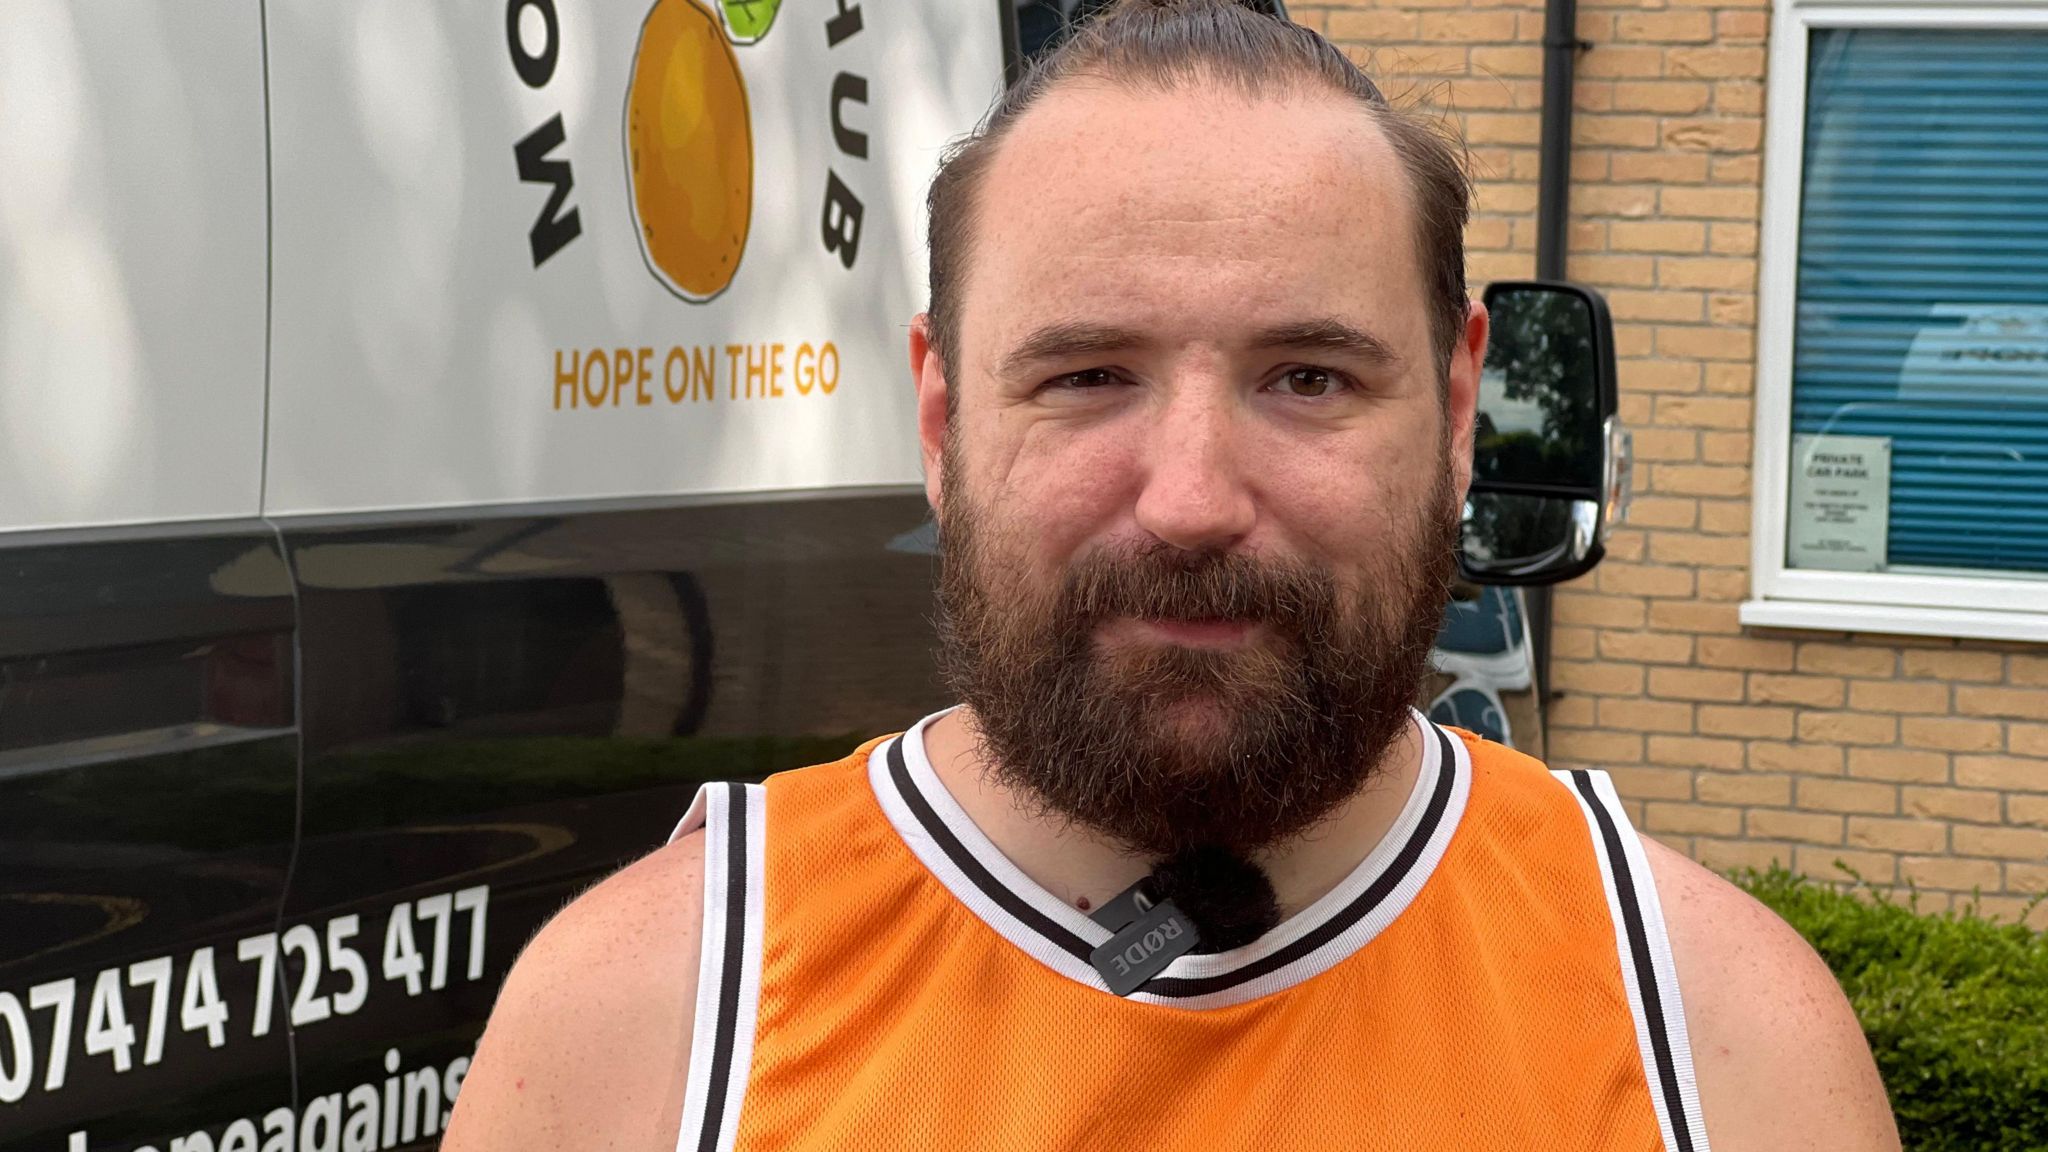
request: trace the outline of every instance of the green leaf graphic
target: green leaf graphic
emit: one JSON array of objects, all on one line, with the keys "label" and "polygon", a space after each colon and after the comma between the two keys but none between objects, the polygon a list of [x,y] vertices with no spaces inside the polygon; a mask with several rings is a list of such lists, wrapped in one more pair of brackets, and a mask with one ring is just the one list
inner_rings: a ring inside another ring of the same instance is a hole
[{"label": "green leaf graphic", "polygon": [[779,9],[781,0],[720,0],[729,36],[734,43],[745,44],[756,42],[766,34],[773,22]]}]

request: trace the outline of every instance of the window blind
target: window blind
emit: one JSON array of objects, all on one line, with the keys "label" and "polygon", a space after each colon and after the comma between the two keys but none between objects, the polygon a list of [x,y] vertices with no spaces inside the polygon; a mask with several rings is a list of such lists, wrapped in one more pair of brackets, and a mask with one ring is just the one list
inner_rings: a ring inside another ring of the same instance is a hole
[{"label": "window blind", "polygon": [[1891,439],[1888,565],[2048,574],[2048,32],[1816,29],[1810,42],[1793,375],[1792,433],[1884,437]]}]

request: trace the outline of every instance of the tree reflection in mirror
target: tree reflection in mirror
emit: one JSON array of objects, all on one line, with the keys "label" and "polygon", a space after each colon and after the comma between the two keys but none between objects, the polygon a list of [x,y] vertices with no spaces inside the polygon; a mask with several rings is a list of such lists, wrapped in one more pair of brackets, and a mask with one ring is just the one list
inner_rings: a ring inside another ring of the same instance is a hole
[{"label": "tree reflection in mirror", "polygon": [[1479,408],[1475,429],[1474,484],[1526,485],[1596,496],[1602,479],[1602,416],[1594,316],[1588,300],[1572,292],[1520,288],[1495,295],[1488,301],[1492,324],[1488,353],[1480,382]]},{"label": "tree reflection in mirror", "polygon": [[1603,507],[1624,463],[1625,438],[1609,434],[1615,407],[1611,319],[1598,293],[1574,284],[1516,281],[1491,284],[1484,295],[1491,322],[1487,356],[1480,375],[1475,419],[1473,473],[1465,510],[1460,565],[1464,578],[1481,583],[1545,585],[1579,575],[1600,560]]},{"label": "tree reflection in mirror", "polygon": [[1468,571],[1508,583],[1515,577],[1549,573],[1581,564],[1593,549],[1598,527],[1598,505],[1596,501],[1492,492],[1474,492],[1467,497],[1462,544],[1464,561]]}]

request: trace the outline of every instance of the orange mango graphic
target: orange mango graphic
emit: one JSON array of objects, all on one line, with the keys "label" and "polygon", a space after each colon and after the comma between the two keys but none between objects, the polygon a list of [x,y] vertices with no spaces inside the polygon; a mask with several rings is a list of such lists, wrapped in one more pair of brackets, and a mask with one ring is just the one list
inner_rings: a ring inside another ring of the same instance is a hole
[{"label": "orange mango graphic", "polygon": [[628,94],[626,133],[629,183],[643,251],[651,268],[670,289],[689,301],[705,301],[727,288],[736,273],[749,230],[753,179],[752,136],[746,92],[736,55],[717,13],[701,0],[657,0],[642,27]]}]

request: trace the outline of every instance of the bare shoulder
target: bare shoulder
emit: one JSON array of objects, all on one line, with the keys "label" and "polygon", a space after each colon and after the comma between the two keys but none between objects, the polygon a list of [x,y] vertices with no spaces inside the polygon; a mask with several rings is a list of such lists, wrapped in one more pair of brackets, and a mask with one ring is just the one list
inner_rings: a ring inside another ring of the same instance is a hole
[{"label": "bare shoulder", "polygon": [[680,1123],[696,991],[703,882],[703,833],[699,831],[644,857],[577,898],[536,935],[507,977],[460,1095],[444,1145],[447,1152],[604,1149],[673,1149]]},{"label": "bare shoulder", "polygon": [[1718,1152],[1740,1152],[1793,1147],[1829,1152],[1875,1152],[1900,1148],[1886,1093],[1855,1015],[1828,967],[1796,931],[1748,894],[1683,855],[1646,836],[1642,838],[1666,923],[1683,1002],[1709,1143]]}]

